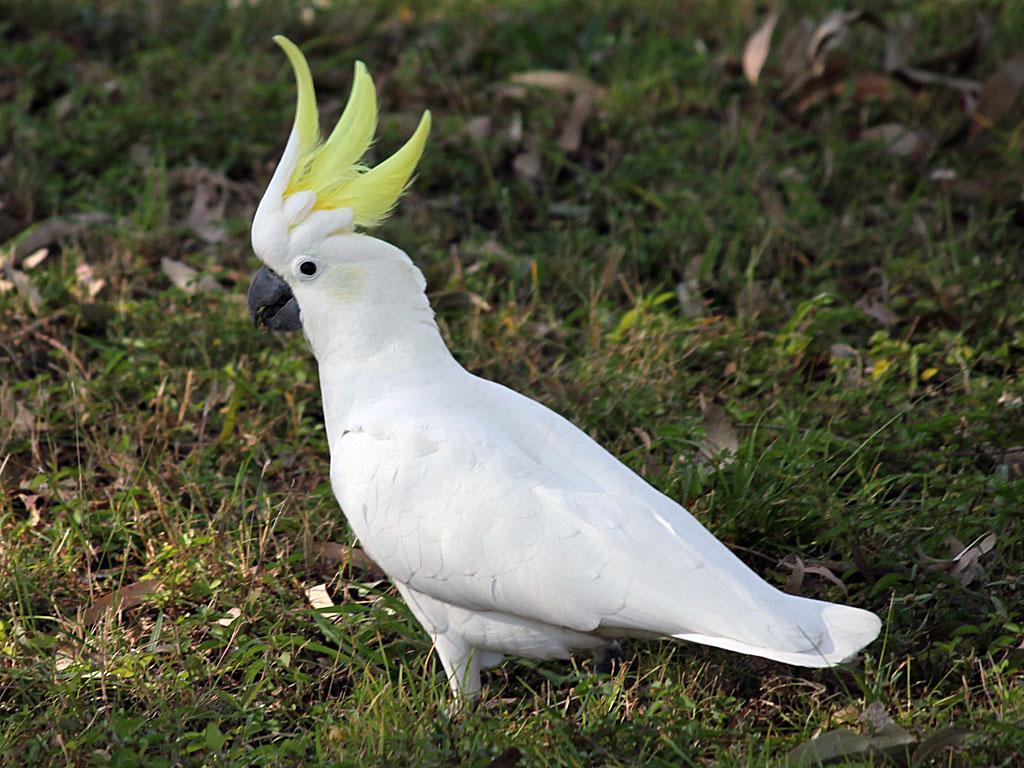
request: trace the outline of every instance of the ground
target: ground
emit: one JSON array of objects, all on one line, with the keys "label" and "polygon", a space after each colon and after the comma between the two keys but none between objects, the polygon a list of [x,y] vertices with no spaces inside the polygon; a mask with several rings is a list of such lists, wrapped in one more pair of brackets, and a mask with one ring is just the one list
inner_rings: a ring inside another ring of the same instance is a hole
[{"label": "ground", "polygon": [[[774,765],[819,733],[848,730],[879,746],[879,731],[915,742],[891,759],[921,765],[1021,765],[1024,740],[1024,239],[1022,107],[1024,6],[1015,3],[869,2],[870,14],[838,16],[825,0],[786,3],[757,83],[758,43],[746,44],[770,10],[755,2],[404,4],[97,2],[45,3],[7,2],[0,23],[0,457],[0,763],[24,765],[454,765],[477,766]],[[310,60],[326,123],[339,114],[358,57],[376,77],[383,109],[376,159],[395,149],[428,107],[435,129],[412,190],[378,234],[406,249],[425,272],[445,336],[462,364],[558,409],[694,514],[768,580],[793,591],[867,607],[884,617],[884,635],[847,669],[814,672],[693,646],[629,641],[611,674],[593,675],[590,662],[509,662],[486,675],[484,699],[475,713],[446,717],[447,688],[428,640],[393,589],[340,546],[355,543],[330,493],[316,369],[302,338],[254,331],[243,294],[256,263],[246,237],[252,212],[286,139],[293,111],[292,75],[270,36],[281,31],[298,42]],[[336,607],[313,610],[305,590],[321,583]],[[888,758],[847,746],[845,764],[868,765]],[[795,44],[803,15],[818,39]]]}]

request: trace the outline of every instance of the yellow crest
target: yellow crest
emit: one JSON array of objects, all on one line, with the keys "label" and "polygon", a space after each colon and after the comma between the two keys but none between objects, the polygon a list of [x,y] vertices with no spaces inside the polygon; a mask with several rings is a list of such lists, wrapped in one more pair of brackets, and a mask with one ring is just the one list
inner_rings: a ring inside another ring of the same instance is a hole
[{"label": "yellow crest", "polygon": [[325,140],[321,139],[315,93],[309,68],[301,51],[288,38],[278,35],[273,38],[287,55],[294,71],[298,92],[293,131],[297,134],[299,150],[298,159],[284,192],[285,197],[300,191],[310,191],[316,195],[315,209],[352,208],[355,226],[367,228],[377,225],[388,216],[407,187],[413,172],[422,154],[431,124],[430,111],[424,113],[417,128],[405,145],[389,158],[371,169],[359,163],[371,144],[377,127],[377,103],[374,83],[362,62],[356,61],[353,86],[346,106],[334,129]]}]

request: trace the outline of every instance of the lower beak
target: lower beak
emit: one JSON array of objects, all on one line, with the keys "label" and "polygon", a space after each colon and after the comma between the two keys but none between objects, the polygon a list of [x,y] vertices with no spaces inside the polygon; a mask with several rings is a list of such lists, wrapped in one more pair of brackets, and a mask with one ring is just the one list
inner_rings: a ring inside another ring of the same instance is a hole
[{"label": "lower beak", "polygon": [[254,274],[247,293],[247,303],[250,316],[255,326],[265,325],[272,330],[281,331],[296,331],[302,328],[298,303],[287,283],[264,265]]}]

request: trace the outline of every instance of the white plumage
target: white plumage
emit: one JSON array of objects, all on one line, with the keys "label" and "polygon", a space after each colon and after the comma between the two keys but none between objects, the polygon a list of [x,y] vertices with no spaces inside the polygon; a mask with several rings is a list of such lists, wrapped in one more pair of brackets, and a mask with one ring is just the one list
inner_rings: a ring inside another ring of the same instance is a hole
[{"label": "white plumage", "polygon": [[363,547],[393,581],[431,637],[457,696],[478,694],[481,669],[496,664],[507,654],[543,659],[567,657],[574,650],[600,650],[620,637],[672,637],[808,667],[830,666],[849,658],[878,635],[880,619],[864,610],[784,594],[761,579],[678,504],[653,488],[571,423],[539,403],[465,371],[446,349],[425,295],[423,276],[402,251],[380,240],[354,232],[349,209],[313,211],[310,205],[286,206],[282,182],[297,161],[286,153],[254,223],[253,239],[258,255],[289,284],[300,309],[302,326],[318,362],[331,460],[331,487]]}]

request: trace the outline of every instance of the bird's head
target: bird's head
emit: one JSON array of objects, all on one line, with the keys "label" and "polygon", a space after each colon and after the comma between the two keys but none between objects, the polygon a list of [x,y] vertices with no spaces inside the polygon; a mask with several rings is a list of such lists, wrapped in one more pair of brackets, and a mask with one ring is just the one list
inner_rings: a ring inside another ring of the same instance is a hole
[{"label": "bird's head", "polygon": [[350,98],[337,124],[326,140],[321,136],[315,95],[309,67],[301,51],[290,40],[278,35],[274,39],[285,52],[294,70],[298,93],[295,119],[285,150],[256,212],[252,228],[252,247],[265,266],[255,274],[248,292],[248,307],[254,322],[278,330],[297,330],[315,321],[315,310],[359,291],[359,286],[381,281],[366,280],[366,272],[388,267],[410,269],[407,257],[391,245],[358,233],[378,225],[391,212],[407,185],[423,151],[430,128],[430,113],[425,112],[410,140],[392,156],[371,169],[360,163],[373,139],[377,125],[377,102],[374,84],[364,65],[357,61]]}]

